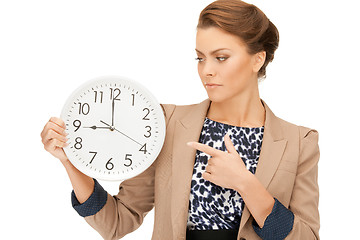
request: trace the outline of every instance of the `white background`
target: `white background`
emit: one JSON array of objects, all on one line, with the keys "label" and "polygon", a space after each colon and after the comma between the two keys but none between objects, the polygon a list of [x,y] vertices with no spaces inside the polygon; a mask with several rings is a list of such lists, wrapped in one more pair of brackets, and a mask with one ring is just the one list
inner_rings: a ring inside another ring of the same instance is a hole
[{"label": "white background", "polygon": [[[98,76],[109,75],[121,75],[139,81],[151,91],[161,103],[171,103],[179,105],[198,103],[208,97],[198,75],[195,48],[196,25],[200,11],[212,1],[196,1],[190,0],[176,1],[80,1],[76,0],[50,1],[13,1],[0,1],[0,46],[1,162],[1,224],[0,239],[101,239],[100,235],[87,224],[71,207],[70,194],[72,188],[66,172],[58,160],[44,150],[39,133],[51,116],[59,116],[63,105],[72,91],[85,81]],[[277,27],[280,33],[280,44],[273,62],[268,65],[267,78],[260,86],[260,95],[276,115],[290,122],[319,130],[320,156],[319,170],[321,233],[322,239],[353,239],[357,234],[357,226],[360,213],[358,204],[359,162],[359,83],[359,16],[355,1],[262,1],[249,1],[258,6]],[[153,209],[146,217],[139,229],[127,235],[123,239],[150,239],[154,221]],[[119,183],[100,182],[113,195],[117,193]]]}]

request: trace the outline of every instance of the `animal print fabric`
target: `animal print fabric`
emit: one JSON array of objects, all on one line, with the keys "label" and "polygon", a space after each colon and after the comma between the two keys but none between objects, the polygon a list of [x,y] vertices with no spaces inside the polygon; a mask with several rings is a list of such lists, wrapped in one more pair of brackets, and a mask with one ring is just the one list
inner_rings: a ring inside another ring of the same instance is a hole
[{"label": "animal print fabric", "polygon": [[[242,213],[244,206],[244,202],[239,193],[232,189],[224,188],[202,178],[202,174],[205,170],[208,160],[210,156],[201,151],[197,150],[195,160],[191,185],[187,226],[187,229],[192,230],[231,229],[235,229],[239,227]],[[224,141],[224,137],[228,131],[233,144],[249,171],[255,174],[263,138],[264,126],[251,128],[245,127],[234,126],[212,120],[206,117],[203,126],[200,137],[199,142],[220,150],[227,152]]]}]

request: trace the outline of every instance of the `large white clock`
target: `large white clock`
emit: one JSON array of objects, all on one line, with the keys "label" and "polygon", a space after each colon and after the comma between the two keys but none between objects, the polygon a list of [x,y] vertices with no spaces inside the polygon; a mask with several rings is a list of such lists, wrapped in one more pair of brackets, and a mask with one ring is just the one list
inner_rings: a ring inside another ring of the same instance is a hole
[{"label": "large white clock", "polygon": [[166,127],[164,114],[161,106],[149,90],[137,82],[128,78],[117,76],[105,76],[90,80],[82,85],[72,93],[64,105],[61,116],[66,125],[66,129],[69,145],[64,148],[65,153],[73,165],[86,175],[97,179],[113,181],[124,180],[135,176],[143,172],[154,162],[161,150],[165,139]]}]

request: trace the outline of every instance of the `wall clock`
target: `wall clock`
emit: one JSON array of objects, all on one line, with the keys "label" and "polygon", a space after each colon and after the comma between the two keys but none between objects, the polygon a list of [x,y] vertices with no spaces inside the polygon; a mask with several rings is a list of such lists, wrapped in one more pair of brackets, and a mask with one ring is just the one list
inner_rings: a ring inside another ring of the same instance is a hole
[{"label": "wall clock", "polygon": [[164,142],[166,131],[165,117],[161,106],[151,92],[138,82],[121,76],[105,76],[89,80],[75,90],[66,101],[61,113],[61,119],[65,122],[69,146],[64,147],[64,152],[75,167],[85,174],[96,179],[112,181],[124,180],[135,176],[143,172],[154,162],[161,150]]}]

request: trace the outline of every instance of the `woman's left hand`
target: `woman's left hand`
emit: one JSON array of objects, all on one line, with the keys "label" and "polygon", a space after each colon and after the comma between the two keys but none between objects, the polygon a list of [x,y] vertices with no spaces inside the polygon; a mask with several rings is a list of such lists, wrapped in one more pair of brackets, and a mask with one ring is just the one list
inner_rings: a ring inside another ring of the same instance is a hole
[{"label": "woman's left hand", "polygon": [[238,189],[242,179],[250,173],[247,169],[243,161],[238,153],[235,148],[228,134],[228,132],[224,137],[225,145],[228,152],[222,151],[201,143],[195,142],[188,142],[187,144],[192,147],[205,153],[211,156],[208,161],[205,171],[202,175],[204,179],[224,188],[234,189]]}]

